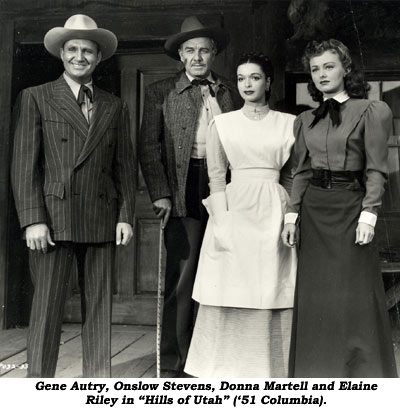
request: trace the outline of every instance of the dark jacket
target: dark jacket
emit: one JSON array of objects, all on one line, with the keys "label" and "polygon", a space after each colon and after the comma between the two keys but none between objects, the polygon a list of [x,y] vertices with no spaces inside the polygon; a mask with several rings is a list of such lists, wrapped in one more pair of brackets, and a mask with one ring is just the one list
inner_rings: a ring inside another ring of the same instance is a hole
[{"label": "dark jacket", "polygon": [[[144,178],[152,201],[162,198],[170,197],[172,201],[172,216],[186,216],[185,196],[187,173],[201,108],[203,103],[199,88],[193,88],[185,72],[180,72],[176,76],[159,81],[148,86],[145,96],[144,108],[141,132],[139,142],[139,158]],[[242,103],[234,84],[212,73],[216,81],[216,97],[222,112],[228,112],[240,107]]]},{"label": "dark jacket", "polygon": [[118,98],[94,86],[93,116],[89,127],[83,114],[70,88],[62,75],[58,80],[35,87],[24,90],[21,96],[15,135],[12,168],[12,185],[21,228],[37,223],[47,223],[54,241],[96,242],[115,241],[116,226],[117,222],[125,222],[133,224],[134,204],[134,155],[129,132],[129,116],[127,106]]}]

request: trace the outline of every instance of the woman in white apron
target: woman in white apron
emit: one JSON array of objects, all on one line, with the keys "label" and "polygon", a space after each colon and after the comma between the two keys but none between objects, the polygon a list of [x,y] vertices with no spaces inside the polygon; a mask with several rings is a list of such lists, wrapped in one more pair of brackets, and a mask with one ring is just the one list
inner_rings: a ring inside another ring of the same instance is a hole
[{"label": "woman in white apron", "polygon": [[[289,195],[280,182],[282,168],[290,169],[288,162],[294,141],[293,130],[294,116],[272,110],[267,106],[273,79],[273,68],[269,59],[264,55],[248,54],[240,60],[237,69],[238,89],[245,103],[241,110],[216,116],[210,125],[207,141],[207,157],[211,196],[205,201],[210,216],[201,251],[193,294],[193,298],[200,304],[193,336],[184,372],[193,376],[225,378],[232,377],[286,377],[288,373],[288,359],[296,269],[297,262],[295,250],[286,248],[280,238]],[[226,185],[226,172],[229,167],[232,181]]]}]

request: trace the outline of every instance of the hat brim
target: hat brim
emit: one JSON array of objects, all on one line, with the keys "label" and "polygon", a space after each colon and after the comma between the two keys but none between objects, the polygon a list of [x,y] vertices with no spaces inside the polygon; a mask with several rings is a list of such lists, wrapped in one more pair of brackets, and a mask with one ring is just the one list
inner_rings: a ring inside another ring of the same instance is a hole
[{"label": "hat brim", "polygon": [[56,27],[47,32],[44,38],[44,46],[51,54],[60,59],[60,48],[62,48],[66,41],[74,39],[81,39],[94,41],[98,44],[102,55],[102,60],[105,60],[111,57],[116,51],[118,44],[117,37],[111,31],[99,28],[95,29],[86,29],[82,30],[76,29],[67,29],[63,27]]},{"label": "hat brim", "polygon": [[205,37],[212,38],[217,44],[217,54],[226,48],[229,42],[229,35],[222,29],[218,27],[208,27],[200,29],[176,34],[168,38],[164,46],[166,53],[171,57],[177,60],[181,60],[178,51],[179,48],[182,43],[190,39],[201,37]]}]

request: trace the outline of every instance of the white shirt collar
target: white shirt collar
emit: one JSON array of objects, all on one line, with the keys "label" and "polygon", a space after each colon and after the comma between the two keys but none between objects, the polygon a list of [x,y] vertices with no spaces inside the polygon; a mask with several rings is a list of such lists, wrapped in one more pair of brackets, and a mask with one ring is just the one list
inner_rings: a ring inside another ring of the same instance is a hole
[{"label": "white shirt collar", "polygon": [[[211,83],[215,83],[215,81],[212,76],[210,72],[207,78]],[[185,72],[185,73],[188,78],[191,83],[195,78],[192,76],[187,72]]]},{"label": "white shirt collar", "polygon": [[[332,98],[340,103],[344,103],[346,101],[350,98],[348,94],[345,90],[344,90],[332,97]],[[328,99],[324,97],[324,101]]]},{"label": "white shirt collar", "polygon": [[[79,91],[81,86],[82,85],[71,78],[64,72],[63,74],[64,78],[71,89],[76,99],[78,98]],[[85,86],[87,86],[92,92],[93,94],[93,83],[91,79],[90,82],[86,83]]]}]

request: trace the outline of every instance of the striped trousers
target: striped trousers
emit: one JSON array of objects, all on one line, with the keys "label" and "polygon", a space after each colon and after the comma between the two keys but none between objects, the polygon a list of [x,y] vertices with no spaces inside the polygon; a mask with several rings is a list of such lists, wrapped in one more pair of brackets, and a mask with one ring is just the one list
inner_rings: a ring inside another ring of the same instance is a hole
[{"label": "striped trousers", "polygon": [[27,345],[28,367],[28,377],[54,377],[57,363],[64,309],[74,258],[76,257],[81,295],[82,333],[83,377],[99,378],[111,376],[111,339],[112,275],[114,267],[115,251],[115,246],[114,242],[100,243],[86,243],[56,242],[56,246],[49,249],[46,255],[36,251],[29,251],[29,262],[31,275],[34,287],[34,294],[31,312]]}]

